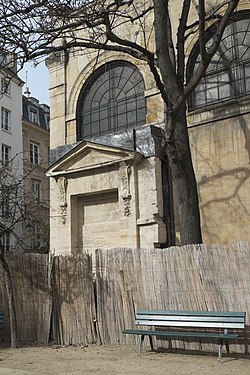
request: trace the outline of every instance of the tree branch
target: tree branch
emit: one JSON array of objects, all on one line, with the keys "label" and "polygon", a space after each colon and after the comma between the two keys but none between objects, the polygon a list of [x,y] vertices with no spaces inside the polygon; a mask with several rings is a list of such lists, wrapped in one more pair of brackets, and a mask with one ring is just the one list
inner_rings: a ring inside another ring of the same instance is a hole
[{"label": "tree branch", "polygon": [[211,45],[205,54],[204,58],[201,60],[195,73],[191,78],[186,87],[181,95],[179,95],[178,99],[175,104],[174,110],[177,111],[181,104],[188,99],[205,74],[208,66],[219,47],[222,35],[232,15],[240,0],[229,0],[227,8],[218,25],[217,29],[213,37],[213,41]]},{"label": "tree branch", "polygon": [[192,0],[184,0],[181,14],[180,21],[177,34],[177,47],[176,45],[177,51],[177,72],[178,80],[181,85],[181,89],[183,89],[184,80],[185,68],[185,34],[187,27],[187,22],[190,9],[191,1]]}]

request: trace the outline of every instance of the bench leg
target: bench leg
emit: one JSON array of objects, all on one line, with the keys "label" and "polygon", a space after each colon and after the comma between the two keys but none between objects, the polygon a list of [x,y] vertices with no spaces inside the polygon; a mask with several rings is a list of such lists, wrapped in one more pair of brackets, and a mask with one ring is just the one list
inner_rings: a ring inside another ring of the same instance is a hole
[{"label": "bench leg", "polygon": [[230,353],[229,342],[228,340],[225,340],[226,349],[228,354]]},{"label": "bench leg", "polygon": [[223,339],[221,339],[219,340],[218,349],[218,360],[217,358],[218,362],[221,362],[222,355],[222,351]]},{"label": "bench leg", "polygon": [[[230,353],[229,348],[229,342],[226,338],[225,340],[225,344],[227,352],[228,353]],[[224,333],[227,334],[228,332],[228,330],[226,329],[224,329]]]},{"label": "bench leg", "polygon": [[150,334],[149,336],[150,346],[152,351],[154,351],[153,342],[152,336]]},{"label": "bench leg", "polygon": [[171,336],[168,341],[169,346],[168,349],[172,349],[172,341]]},{"label": "bench leg", "polygon": [[145,335],[141,335],[141,337],[139,347],[139,354],[141,357],[142,348],[144,340]]}]

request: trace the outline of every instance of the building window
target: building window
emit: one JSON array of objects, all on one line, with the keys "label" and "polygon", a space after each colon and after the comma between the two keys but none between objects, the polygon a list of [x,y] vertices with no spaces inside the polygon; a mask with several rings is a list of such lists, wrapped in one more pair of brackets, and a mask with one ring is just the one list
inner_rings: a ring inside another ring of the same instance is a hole
[{"label": "building window", "polygon": [[5,79],[7,78],[1,77],[1,93],[10,95],[10,80]]},{"label": "building window", "polygon": [[32,190],[33,202],[37,204],[39,204],[41,201],[41,182],[38,180],[33,180],[31,181],[32,185]]},{"label": "building window", "polygon": [[1,193],[1,199],[0,203],[1,207],[1,216],[4,218],[9,218],[11,215],[11,203],[10,205],[11,199],[11,194],[12,190],[10,186],[5,185],[1,185],[0,191]]},{"label": "building window", "polygon": [[11,233],[7,232],[3,234],[2,239],[2,243],[4,252],[7,252],[11,250],[10,234]]},{"label": "building window", "polygon": [[45,115],[45,121],[47,130],[51,129],[50,128],[50,115],[46,114]]},{"label": "building window", "polygon": [[10,111],[3,107],[1,107],[1,126],[3,130],[9,131],[10,129]]},{"label": "building window", "polygon": [[11,147],[10,147],[6,145],[2,144],[2,163],[3,165],[7,165],[9,163],[11,156]]},{"label": "building window", "polygon": [[38,124],[38,110],[34,108],[30,108],[29,111],[29,118],[30,122],[32,122]]},{"label": "building window", "polygon": [[30,162],[33,164],[39,164],[39,145],[31,142],[30,145]]},{"label": "building window", "polygon": [[144,93],[145,89],[143,77],[137,68],[133,65],[124,61],[116,61],[101,66],[91,77],[84,86],[79,97],[77,108],[77,133],[78,140],[85,138],[143,124],[146,122],[146,103]]},{"label": "building window", "polygon": [[7,58],[6,54],[0,51],[0,67],[5,67],[7,63]]},{"label": "building window", "polygon": [[37,222],[33,222],[32,229],[32,247],[39,247],[39,244],[40,240],[39,242],[40,232],[40,224]]},{"label": "building window", "polygon": [[[189,103],[190,109],[193,109],[239,97],[250,94],[250,14],[236,13],[225,29],[220,45],[208,68],[205,76],[196,88]],[[197,43],[190,57],[189,68],[189,77],[195,75],[199,63],[201,59],[199,52],[199,48]],[[210,29],[207,34],[207,49],[211,45],[216,28],[216,26]]]},{"label": "building window", "polygon": [[34,222],[32,227],[33,231],[33,235],[35,239],[36,238],[39,236],[40,232],[40,227],[38,222]]}]

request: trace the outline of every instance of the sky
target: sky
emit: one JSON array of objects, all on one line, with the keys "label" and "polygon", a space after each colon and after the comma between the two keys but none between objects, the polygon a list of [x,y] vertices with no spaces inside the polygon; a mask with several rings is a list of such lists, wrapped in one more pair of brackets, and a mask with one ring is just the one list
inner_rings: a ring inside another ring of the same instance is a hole
[{"label": "sky", "polygon": [[[26,63],[23,69],[19,73],[19,77],[26,83],[26,71],[27,73],[27,82],[30,92],[30,96],[34,97],[39,100],[40,103],[49,105],[49,77],[48,70],[43,62],[39,63],[36,68],[32,62],[30,63]],[[26,88],[26,84],[24,84],[23,89],[23,95]]]}]

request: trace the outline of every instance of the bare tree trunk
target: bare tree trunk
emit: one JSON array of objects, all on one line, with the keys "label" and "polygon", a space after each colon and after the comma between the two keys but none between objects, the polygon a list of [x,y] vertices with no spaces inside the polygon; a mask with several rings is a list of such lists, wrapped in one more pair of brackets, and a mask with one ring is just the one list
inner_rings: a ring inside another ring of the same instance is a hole
[{"label": "bare tree trunk", "polygon": [[[180,79],[176,67],[183,58],[184,54],[181,54],[180,61],[176,64],[173,51],[173,42],[169,9],[169,5],[167,0],[154,0],[155,24],[155,33],[156,53],[158,64],[166,91],[167,99],[163,97],[166,104],[167,114],[165,134],[166,146],[166,152],[168,156],[172,177],[173,187],[173,191],[179,216],[180,232],[180,237],[181,245],[192,243],[202,243],[199,207],[196,180],[191,157],[191,153],[188,135],[185,100],[183,98],[183,71]],[[184,2],[188,12],[190,6],[190,1]],[[179,106],[176,105],[180,97],[181,99]]]},{"label": "bare tree trunk", "polygon": [[16,348],[17,346],[17,334],[16,313],[14,300],[13,287],[12,280],[8,264],[6,261],[2,247],[1,242],[0,243],[0,249],[1,247],[0,256],[0,261],[3,271],[4,280],[7,294],[8,301],[9,315],[10,324],[11,338],[11,348]]},{"label": "bare tree trunk", "polygon": [[174,195],[178,212],[180,228],[180,236],[181,245],[189,244],[202,243],[202,238],[200,222],[200,215],[199,204],[196,180],[192,162],[191,153],[188,135],[188,131],[186,117],[186,108],[184,103],[172,118],[169,118],[167,122],[167,128],[173,128],[171,122],[174,121],[174,133],[166,131],[166,149],[172,174]]}]

